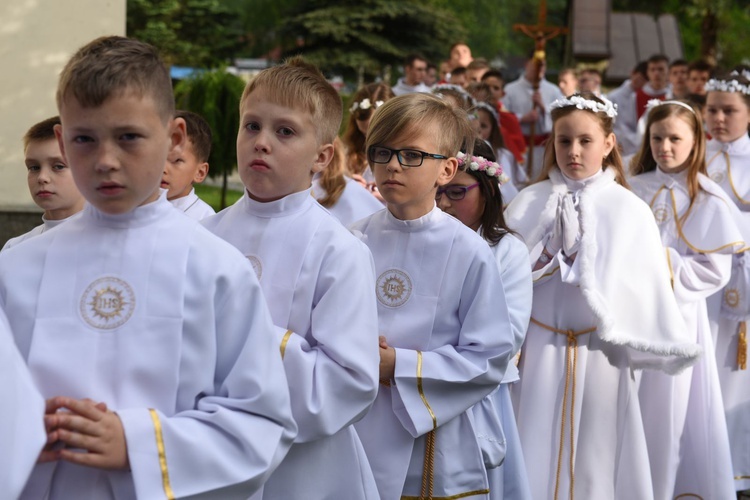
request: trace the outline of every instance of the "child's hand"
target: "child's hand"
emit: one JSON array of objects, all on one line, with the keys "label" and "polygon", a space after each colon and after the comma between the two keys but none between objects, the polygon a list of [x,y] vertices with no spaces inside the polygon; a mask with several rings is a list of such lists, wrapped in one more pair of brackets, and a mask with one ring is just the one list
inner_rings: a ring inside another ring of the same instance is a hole
[{"label": "child's hand", "polygon": [[107,410],[106,405],[102,403],[98,404],[88,399],[80,400],[64,397],[57,397],[48,401],[47,410],[64,408],[70,411],[52,413],[45,416],[45,424],[49,432],[48,443],[60,442],[68,448],[82,449],[86,451],[75,451],[64,449],[54,452],[57,458],[81,465],[105,469],[125,469],[129,467],[126,442],[122,424],[116,413]]},{"label": "child's hand", "polygon": [[393,378],[395,371],[396,353],[394,348],[388,346],[387,342],[384,336],[379,336],[380,358],[380,363],[379,368],[381,380],[389,380]]}]

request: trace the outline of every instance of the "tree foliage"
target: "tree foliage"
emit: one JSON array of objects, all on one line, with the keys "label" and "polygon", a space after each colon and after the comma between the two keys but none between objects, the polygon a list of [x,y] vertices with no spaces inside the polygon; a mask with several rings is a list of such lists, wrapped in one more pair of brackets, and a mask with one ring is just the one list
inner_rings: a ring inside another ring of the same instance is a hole
[{"label": "tree foliage", "polygon": [[176,101],[178,108],[192,111],[201,115],[211,127],[213,139],[209,162],[210,166],[209,174],[212,178],[222,174],[223,181],[222,196],[222,208],[226,206],[227,179],[236,166],[236,139],[240,121],[239,112],[239,103],[246,83],[240,78],[221,69],[201,73],[191,78],[181,81],[175,88]]},{"label": "tree foliage", "polygon": [[413,52],[421,53],[430,60],[439,61],[445,57],[452,42],[464,37],[465,31],[446,10],[415,0],[343,0],[334,4],[323,0],[315,0],[302,3],[284,23],[281,30],[287,54],[301,53],[310,61],[329,71],[339,71],[352,75],[361,68],[370,75],[378,74],[383,66],[401,64],[405,56]]},{"label": "tree foliage", "polygon": [[243,30],[239,13],[219,0],[127,0],[127,35],[157,46],[168,64],[207,68],[222,66],[244,46]]}]

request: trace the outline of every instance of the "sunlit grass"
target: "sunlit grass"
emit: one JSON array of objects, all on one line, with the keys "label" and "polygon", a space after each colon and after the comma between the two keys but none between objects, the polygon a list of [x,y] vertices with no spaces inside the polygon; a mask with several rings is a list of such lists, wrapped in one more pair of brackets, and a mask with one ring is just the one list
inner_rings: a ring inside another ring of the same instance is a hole
[{"label": "sunlit grass", "polygon": [[[203,184],[195,184],[194,186],[197,195],[204,201],[213,207],[217,212],[221,210],[220,201],[221,203],[221,188]],[[229,189],[227,192],[226,199],[227,206],[234,204],[242,195],[243,192]]]}]

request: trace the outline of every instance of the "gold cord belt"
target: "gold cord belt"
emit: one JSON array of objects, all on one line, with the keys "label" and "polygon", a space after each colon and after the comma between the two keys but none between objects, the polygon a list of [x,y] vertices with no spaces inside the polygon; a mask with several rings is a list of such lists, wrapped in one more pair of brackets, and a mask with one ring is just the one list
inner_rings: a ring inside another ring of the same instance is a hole
[{"label": "gold cord belt", "polygon": [[565,427],[569,387],[571,395],[570,412],[570,454],[569,458],[570,490],[570,500],[574,500],[574,468],[575,446],[574,431],[575,411],[576,376],[578,336],[594,332],[598,328],[594,327],[579,331],[558,329],[540,322],[532,317],[531,322],[544,329],[567,337],[565,385],[562,406],[562,413],[560,429],[560,440],[558,453],[554,499],[558,498],[560,474],[561,474]]}]

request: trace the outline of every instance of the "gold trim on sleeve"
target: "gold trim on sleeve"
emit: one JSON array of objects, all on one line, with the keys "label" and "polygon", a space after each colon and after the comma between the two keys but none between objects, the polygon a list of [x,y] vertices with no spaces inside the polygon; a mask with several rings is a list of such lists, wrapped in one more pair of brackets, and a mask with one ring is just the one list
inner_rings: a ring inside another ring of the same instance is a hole
[{"label": "gold trim on sleeve", "polygon": [[153,409],[148,409],[151,417],[155,432],[156,441],[164,491],[167,500],[174,500],[175,497],[170,484],[169,474],[167,466],[166,456],[161,423],[157,412]]},{"label": "gold trim on sleeve", "polygon": [[427,400],[426,396],[423,390],[422,379],[422,352],[417,350],[417,388],[420,396],[430,415],[432,419],[433,425],[433,430],[437,429],[438,426],[436,417],[430,405]]},{"label": "gold trim on sleeve", "polygon": [[284,359],[285,351],[289,340],[293,332],[292,330],[287,330],[284,336],[280,345],[280,352],[282,360]]},{"label": "gold trim on sleeve", "polygon": [[735,475],[734,480],[737,480],[750,479],[750,475],[744,475],[742,476],[736,476]]},{"label": "gold trim on sleeve", "polygon": [[699,249],[688,241],[683,232],[681,223],[677,213],[676,202],[674,192],[670,190],[671,201],[675,225],[679,235],[689,248],[696,252],[705,254],[709,253],[713,253],[732,247],[738,247],[732,251],[734,253],[740,253],[745,243],[744,241],[731,242],[714,249]]},{"label": "gold trim on sleeve", "polygon": [[670,252],[669,251],[669,247],[665,247],[667,262],[669,270],[670,280],[670,284],[673,291],[674,289],[674,277],[672,265]]},{"label": "gold trim on sleeve", "polygon": [[694,499],[700,500],[704,500],[702,496],[696,494],[690,493],[684,493],[686,494],[681,494],[675,497],[674,496],[674,500],[691,498]]}]

